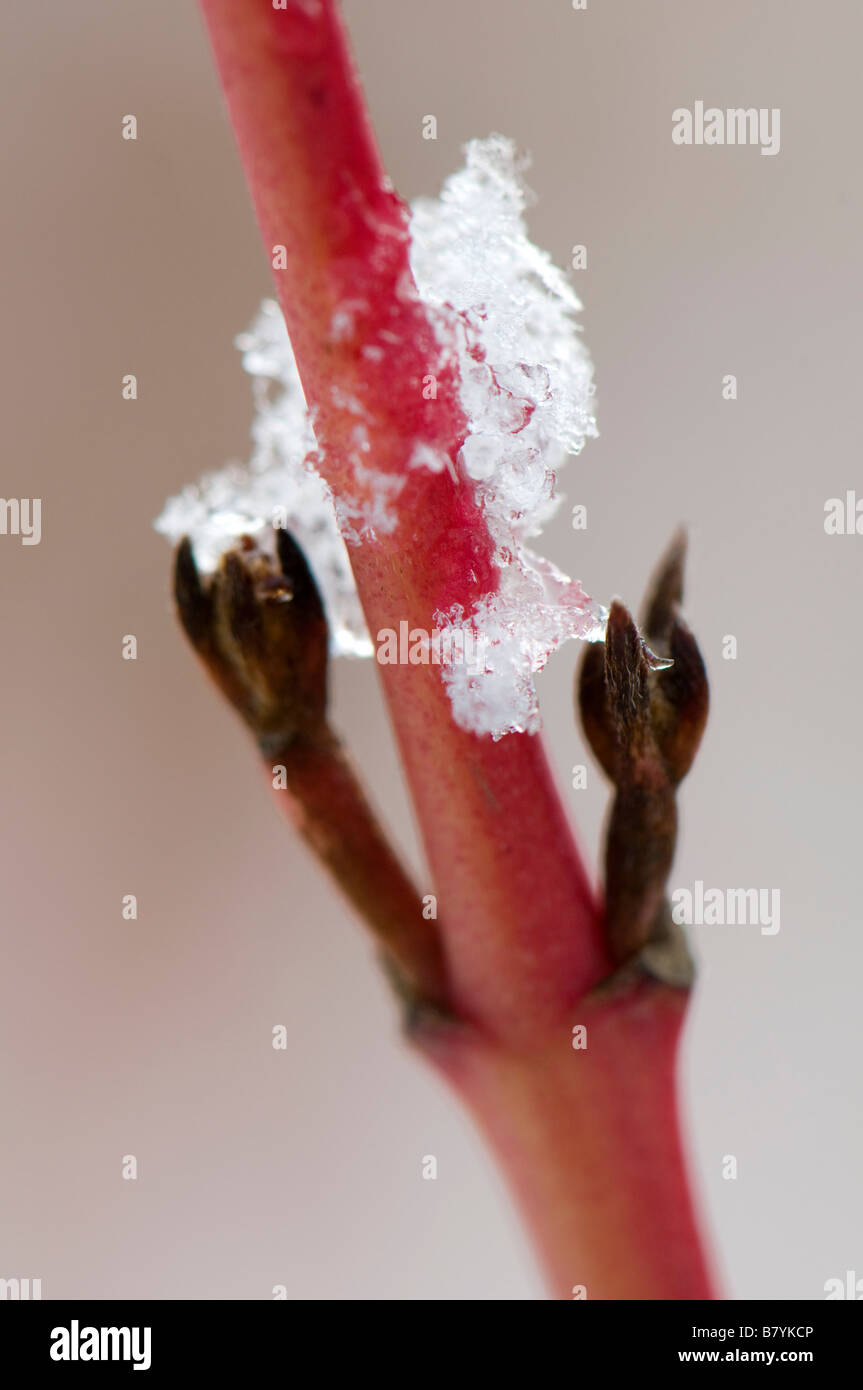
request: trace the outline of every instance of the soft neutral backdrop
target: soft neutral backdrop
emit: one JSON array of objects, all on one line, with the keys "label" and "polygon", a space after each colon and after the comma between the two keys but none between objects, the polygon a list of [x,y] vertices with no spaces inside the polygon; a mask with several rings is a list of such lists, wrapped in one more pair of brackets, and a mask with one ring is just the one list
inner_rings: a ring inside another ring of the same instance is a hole
[{"label": "soft neutral backdrop", "polygon": [[[268,1298],[278,1282],[296,1299],[534,1299],[543,1287],[496,1173],[457,1104],[401,1046],[393,1007],[359,929],[277,818],[243,731],[205,683],[177,629],[168,595],[169,549],[149,528],[167,493],[249,447],[250,387],[232,343],[268,289],[268,272],[193,0],[78,0],[74,6],[7,5],[3,17],[3,496],[43,498],[42,544],[0,536],[3,697],[0,1276],[42,1278],[43,1296]],[[599,389],[601,438],[571,463],[546,551],[603,601],[616,592],[633,603],[675,523],[688,522],[692,541],[688,612],[709,662],[714,699],[708,736],[683,798],[684,826],[674,883],[781,888],[781,933],[769,938],[750,926],[694,929],[701,976],[686,1043],[683,1078],[694,1169],[730,1297],[821,1298],[825,1279],[863,1269],[860,1090],[860,572],[863,538],[824,535],[824,500],[860,486],[861,219],[859,100],[860,7],[851,1],[599,2],[575,13],[568,0],[352,0],[345,8],[386,161],[402,194],[435,193],[469,137],[500,129],[533,154],[533,236],[566,265],[575,242],[588,246],[588,270],[576,273]],[[420,862],[373,668],[353,663],[335,673],[336,715],[409,853]],[[595,863],[607,793],[592,763],[587,791],[569,789],[569,768],[586,758],[571,711],[572,647],[541,677],[542,700],[556,766],[588,858]],[[781,108],[781,152],[672,145],[670,112],[694,103]],[[568,508],[587,504],[588,532],[571,531]],[[139,400],[121,400],[121,376],[138,375]],[[138,116],[138,142],[120,139],[124,114]],[[139,921],[120,918],[125,893],[138,895]],[[288,1026],[289,1050],[271,1049],[273,1024]],[[425,1153],[439,1157],[438,1181],[421,1180]],[[121,1180],[124,1154],[139,1159],[138,1182]],[[722,400],[724,374],[738,375],[739,400]],[[121,660],[121,639],[136,634],[139,660]],[[420,138],[425,114],[437,115],[438,141]],[[738,660],[721,659],[724,635],[738,637]],[[721,1178],[727,1154],[738,1158],[738,1180]]]}]

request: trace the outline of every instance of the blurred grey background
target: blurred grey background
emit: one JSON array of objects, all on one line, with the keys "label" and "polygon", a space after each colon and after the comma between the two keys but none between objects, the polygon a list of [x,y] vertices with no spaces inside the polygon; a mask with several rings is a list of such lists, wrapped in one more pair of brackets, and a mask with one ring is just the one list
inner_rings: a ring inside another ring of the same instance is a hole
[{"label": "blurred grey background", "polygon": [[[167,493],[247,449],[252,395],[232,342],[269,290],[268,274],[198,13],[191,0],[78,0],[74,6],[7,6],[3,16],[3,496],[43,498],[41,545],[0,535],[4,726],[2,819],[3,965],[0,975],[1,1277],[41,1277],[44,1297],[268,1298],[279,1283],[293,1299],[535,1299],[544,1291],[493,1164],[452,1097],[400,1044],[394,1009],[361,931],[278,819],[243,730],[206,684],[178,632],[168,595],[170,551],[149,527]],[[601,437],[570,463],[546,551],[599,598],[634,602],[677,521],[691,528],[688,613],[708,660],[714,697],[708,737],[683,795],[684,829],[673,884],[780,888],[782,930],[772,938],[749,926],[692,929],[702,972],[686,1041],[683,1079],[694,1169],[729,1297],[821,1298],[826,1279],[863,1269],[860,1086],[860,573],[863,537],[824,535],[824,501],[863,484],[860,452],[861,236],[859,70],[863,17],[852,0],[600,3],[576,13],[568,0],[350,0],[345,9],[386,162],[402,194],[435,193],[469,137],[502,130],[532,154],[533,237],[565,265],[575,243],[588,247],[588,268],[574,274],[598,379]],[[335,674],[336,713],[391,825],[420,862],[373,667],[349,663]],[[595,865],[607,794],[571,716],[572,646],[540,678],[549,743],[587,857]],[[671,111],[695,102],[781,109],[781,152],[672,145]],[[590,764],[588,790],[570,790],[570,767]],[[585,534],[568,525],[573,502],[589,508]],[[139,400],[121,400],[121,376],[138,375]],[[138,922],[122,921],[121,896],[138,895]],[[121,1180],[124,1154],[138,1157],[138,1182]],[[272,1050],[271,1027],[287,1025],[289,1050]],[[421,1180],[425,1153],[438,1156],[439,1180]],[[138,661],[121,660],[123,635],[137,635]],[[138,117],[138,141],[120,139],[126,113]],[[722,399],[722,376],[737,375],[739,399]],[[420,138],[425,114],[437,116],[437,142]],[[738,660],[722,660],[724,635],[737,636]],[[726,1154],[739,1162],[737,1181],[721,1178]]]}]

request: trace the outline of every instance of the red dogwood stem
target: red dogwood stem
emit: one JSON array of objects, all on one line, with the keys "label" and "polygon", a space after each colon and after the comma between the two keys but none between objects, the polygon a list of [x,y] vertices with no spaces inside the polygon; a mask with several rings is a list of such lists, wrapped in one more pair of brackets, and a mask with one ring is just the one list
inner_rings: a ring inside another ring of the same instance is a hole
[{"label": "red dogwood stem", "polygon": [[[439,898],[452,1000],[461,1023],[421,1028],[417,1040],[478,1114],[512,1175],[558,1294],[568,1298],[572,1284],[587,1284],[589,1297],[709,1297],[680,1161],[673,1091],[673,1050],[686,994],[676,992],[664,1023],[634,990],[610,1012],[594,1001],[595,1049],[579,1058],[568,1042],[588,992],[611,971],[601,912],[586,876],[537,736],[512,734],[496,743],[458,728],[438,672],[433,666],[388,665],[381,674]],[[258,218],[318,440],[320,469],[349,514],[390,496],[394,521],[349,548],[370,633],[400,625],[431,631],[436,611],[461,604],[466,612],[499,585],[491,540],[470,481],[458,469],[458,453],[466,433],[453,363],[447,360],[410,274],[407,212],[385,178],[334,0],[201,0]],[[441,471],[408,467],[418,442],[449,460]],[[638,1048],[649,1041],[652,1055],[639,1061]]]},{"label": "red dogwood stem", "polygon": [[[330,0],[287,0],[285,9],[274,9],[270,0],[201,0],[266,248],[284,247],[283,265],[274,278],[321,448],[320,466],[337,496],[357,496],[358,486],[349,460],[358,417],[367,431],[369,467],[400,480],[396,528],[350,549],[358,587],[371,633],[400,624],[432,631],[435,612],[461,603],[466,611],[499,583],[488,532],[468,481],[406,465],[417,440],[439,449],[454,463],[465,433],[452,365],[445,362],[425,307],[416,295],[409,267],[407,212],[390,188],[378,155],[336,7]],[[438,671],[432,667],[394,665],[380,668],[442,909],[454,986],[465,1014],[508,1036],[557,1017],[607,970],[597,907],[537,737],[513,735],[495,743],[457,728]],[[435,375],[437,399],[424,399],[423,380]],[[380,351],[370,358],[362,352],[371,343]],[[518,995],[517,1012],[504,1002]]]},{"label": "red dogwood stem", "polygon": [[705,1300],[713,1298],[711,1275],[700,1244],[678,1125],[675,1076],[677,1048],[687,1000],[686,992],[646,980],[612,997],[586,998],[571,1016],[572,1026],[581,1030],[576,1051],[570,1029],[561,1029],[531,1050],[518,1053],[476,1037],[430,1031],[424,1049],[472,1110],[506,1171],[545,1268],[553,1295],[562,1299]]}]

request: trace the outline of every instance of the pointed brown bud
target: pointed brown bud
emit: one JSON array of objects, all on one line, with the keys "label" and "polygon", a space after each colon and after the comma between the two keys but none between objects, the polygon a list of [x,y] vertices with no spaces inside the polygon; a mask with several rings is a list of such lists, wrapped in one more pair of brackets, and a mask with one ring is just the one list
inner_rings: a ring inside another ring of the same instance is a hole
[{"label": "pointed brown bud", "polygon": [[650,726],[671,782],[676,786],[686,775],[694,759],[707,720],[709,693],[706,671],[695,638],[678,612],[683,593],[684,533],[676,534],[652,581],[645,607],[645,629],[651,645],[647,646],[623,604],[613,602],[604,641],[586,648],[579,672],[577,698],[587,742],[611,781],[618,783],[617,761],[622,754],[631,758],[644,743],[646,723]]},{"label": "pointed brown bud", "polygon": [[678,614],[682,599],[685,538],[682,532],[675,537],[652,582],[645,610],[645,629],[650,640],[649,648],[624,605],[616,600],[610,610],[604,642],[586,650],[579,675],[578,696],[586,738],[616,789],[608,826],[605,861],[606,931],[613,957],[618,965],[638,957],[646,967],[668,972],[669,982],[679,983],[689,970],[685,947],[671,927],[664,892],[674,855],[677,830],[676,787],[691,765],[707,718],[708,692],[706,673],[695,639]]},{"label": "pointed brown bud", "polygon": [[215,573],[206,581],[200,577],[188,539],[179,545],[175,565],[174,592],[183,627],[214,679],[265,748],[284,746],[297,734],[315,735],[324,725],[326,712],[328,631],[320,597],[300,548],[285,531],[276,531],[277,557],[264,553],[248,537],[223,557]]},{"label": "pointed brown bud", "polygon": [[677,820],[674,792],[651,726],[651,672],[645,648],[631,615],[621,603],[615,602],[610,610],[605,645],[605,678],[607,715],[615,736],[614,781],[617,791],[611,810],[606,847],[606,929],[612,953],[618,963],[628,960],[649,941],[653,922],[661,906],[675,848]]}]

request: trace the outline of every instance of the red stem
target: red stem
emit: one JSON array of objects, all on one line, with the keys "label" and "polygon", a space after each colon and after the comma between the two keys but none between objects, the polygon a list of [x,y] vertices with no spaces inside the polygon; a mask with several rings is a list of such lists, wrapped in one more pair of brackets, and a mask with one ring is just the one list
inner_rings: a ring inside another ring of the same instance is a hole
[{"label": "red stem", "polygon": [[[560,1297],[570,1297],[573,1284],[587,1284],[589,1297],[708,1297],[709,1292],[686,1189],[674,1103],[674,1053],[686,994],[635,986],[614,1002],[584,997],[611,969],[600,916],[537,738],[513,734],[496,743],[466,733],[456,725],[436,668],[392,665],[380,671],[434,875],[455,1004],[466,1025],[425,1028],[418,1040],[478,1114],[509,1169]],[[266,247],[286,250],[286,268],[275,273],[276,284],[320,446],[320,467],[340,500],[368,505],[383,473],[399,486],[395,524],[350,549],[369,629],[434,628],[434,612],[460,603],[466,611],[498,585],[490,538],[468,479],[457,476],[457,456],[466,431],[452,366],[442,362],[436,331],[409,277],[407,217],[383,173],[334,0],[291,0],[275,11],[270,0],[201,0]],[[436,472],[406,466],[417,441],[446,455],[452,467]],[[570,1026],[589,1022],[589,1051],[577,1054],[569,1045]],[[428,374],[437,377],[437,397],[426,400],[421,387]],[[365,428],[365,452],[356,438],[358,422]]]},{"label": "red stem", "polygon": [[[403,479],[396,530],[352,547],[352,564],[371,633],[400,624],[432,631],[435,611],[460,603],[470,613],[475,601],[498,587],[491,542],[469,483],[450,474],[404,467],[417,440],[442,450],[454,463],[465,433],[452,367],[441,363],[437,337],[409,274],[406,212],[384,175],[333,0],[290,0],[286,10],[273,10],[270,0],[202,0],[266,247],[285,246],[287,266],[274,277],[321,447],[321,468],[337,495],[363,496],[351,462],[357,418],[365,424],[373,469]],[[608,969],[598,909],[536,737],[512,735],[496,744],[455,726],[447,697],[434,667],[393,665],[380,669],[441,904],[454,987],[463,1012],[499,1034],[528,1036],[565,1010]],[[350,330],[331,331],[335,314],[347,304],[355,305]],[[423,399],[423,378],[437,377],[437,399]],[[372,342],[384,354],[377,362],[362,353]],[[359,404],[361,416],[343,406],[347,398]]]},{"label": "red stem", "polygon": [[701,1250],[680,1137],[675,1080],[678,1043],[687,1001],[686,992],[646,981],[612,999],[587,999],[572,1013],[570,1023],[586,1025],[586,1048],[575,1051],[569,1031],[562,1029],[527,1055],[442,1031],[423,1038],[424,1049],[474,1112],[509,1177],[557,1298],[571,1299],[574,1286],[584,1286],[587,1299],[714,1299],[711,1274]]}]

